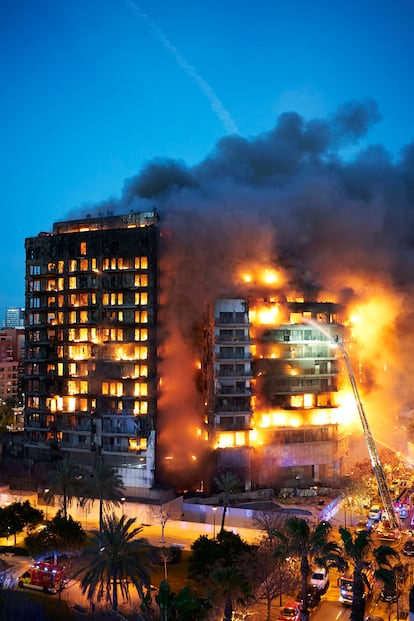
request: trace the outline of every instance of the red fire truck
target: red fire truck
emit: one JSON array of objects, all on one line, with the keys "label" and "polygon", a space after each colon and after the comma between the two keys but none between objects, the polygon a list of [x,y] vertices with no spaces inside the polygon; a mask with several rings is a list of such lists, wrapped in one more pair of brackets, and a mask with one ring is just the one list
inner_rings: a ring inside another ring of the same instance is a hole
[{"label": "red fire truck", "polygon": [[56,593],[65,586],[65,568],[64,566],[43,562],[37,562],[30,566],[30,568],[21,575],[18,580],[18,586],[21,588],[28,588],[40,590],[46,593]]}]

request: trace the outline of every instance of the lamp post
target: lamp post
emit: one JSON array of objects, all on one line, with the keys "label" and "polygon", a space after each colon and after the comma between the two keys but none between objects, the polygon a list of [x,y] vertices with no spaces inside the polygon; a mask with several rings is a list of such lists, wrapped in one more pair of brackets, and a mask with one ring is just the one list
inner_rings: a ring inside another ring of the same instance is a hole
[{"label": "lamp post", "polygon": [[353,524],[353,499],[350,495],[348,498],[348,506],[350,510],[350,525],[352,528]]},{"label": "lamp post", "polygon": [[216,524],[216,515],[217,507],[215,506],[216,507],[212,507],[213,517],[213,537],[215,540]]},{"label": "lamp post", "polygon": [[126,500],[125,496],[120,498],[121,506],[121,515],[125,514],[124,513],[123,507]]},{"label": "lamp post", "polygon": [[[48,520],[48,505],[49,503],[48,498],[45,498],[46,502],[46,523]],[[47,494],[50,490],[51,489],[48,488],[44,489],[44,493]]]}]

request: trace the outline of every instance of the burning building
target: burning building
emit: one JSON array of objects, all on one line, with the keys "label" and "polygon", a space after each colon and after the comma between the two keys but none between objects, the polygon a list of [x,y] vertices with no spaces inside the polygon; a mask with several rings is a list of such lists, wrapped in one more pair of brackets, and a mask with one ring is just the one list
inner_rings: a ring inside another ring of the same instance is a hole
[{"label": "burning building", "polygon": [[249,490],[251,486],[294,487],[299,479],[301,483],[310,485],[321,482],[327,485],[336,484],[345,470],[344,457],[347,447],[347,435],[340,426],[341,416],[339,388],[340,384],[340,364],[334,342],[335,338],[343,337],[343,328],[339,319],[340,306],[329,302],[303,301],[250,300],[235,299],[217,301],[207,323],[204,372],[206,391],[206,407],[210,436],[216,452],[216,467],[218,471],[232,470]]},{"label": "burning building", "polygon": [[[73,451],[90,464],[99,454],[122,469],[126,484],[147,489],[155,482],[165,482],[181,490],[204,489],[216,471],[235,469],[246,486],[283,484],[293,480],[333,481],[345,471],[346,437],[362,428],[340,355],[330,349],[331,335],[344,333],[374,437],[402,451],[407,448],[397,421],[402,411],[413,411],[414,395],[411,387],[413,306],[413,144],[407,146],[396,159],[374,144],[357,151],[356,143],[380,117],[374,101],[346,103],[327,119],[304,119],[294,112],[281,115],[273,130],[249,139],[238,136],[225,136],[202,162],[193,166],[160,158],[146,164],[138,175],[126,181],[121,197],[89,208],[91,219],[78,210],[50,232],[27,240],[26,327],[26,454],[36,459]],[[139,213],[151,214],[156,204],[160,223],[140,221]],[[134,258],[148,257],[148,285],[144,285],[146,272]],[[118,433],[115,426],[139,423],[138,434],[131,426]],[[113,220],[97,216],[108,209],[117,214]],[[314,321],[326,332],[317,333]],[[80,247],[85,237],[86,256]]]},{"label": "burning building", "polygon": [[117,468],[129,493],[145,495],[154,484],[155,460],[155,435],[154,424],[157,400],[157,257],[158,237],[157,214],[153,211],[123,216],[110,215],[56,223],[52,233],[42,233],[26,240],[26,327],[25,361],[25,453],[27,458],[41,463],[69,455],[79,465],[92,468],[98,457]]}]

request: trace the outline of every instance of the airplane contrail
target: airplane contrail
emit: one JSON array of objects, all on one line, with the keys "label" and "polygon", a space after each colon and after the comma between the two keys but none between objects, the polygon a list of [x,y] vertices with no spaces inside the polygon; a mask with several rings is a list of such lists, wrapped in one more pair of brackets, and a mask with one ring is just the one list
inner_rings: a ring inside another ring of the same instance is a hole
[{"label": "airplane contrail", "polygon": [[228,134],[239,134],[238,128],[231,116],[210,86],[199,74],[196,70],[184,57],[166,36],[159,26],[131,0],[126,0],[127,4],[136,15],[144,20],[155,36],[172,55],[178,64],[196,83],[199,87],[202,93],[206,96],[210,103],[212,109],[217,115]]}]

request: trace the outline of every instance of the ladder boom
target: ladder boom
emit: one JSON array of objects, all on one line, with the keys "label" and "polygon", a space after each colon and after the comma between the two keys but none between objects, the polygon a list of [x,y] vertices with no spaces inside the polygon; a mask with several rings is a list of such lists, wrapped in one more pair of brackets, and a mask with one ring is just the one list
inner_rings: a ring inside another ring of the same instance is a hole
[{"label": "ladder boom", "polygon": [[363,429],[364,435],[378,487],[379,492],[382,502],[392,528],[400,528],[399,518],[395,510],[384,472],[379,458],[374,439],[370,430],[368,422],[359,394],[357,385],[350,361],[349,357],[341,341],[336,336],[335,342],[338,346],[344,358],[359,414]]}]

